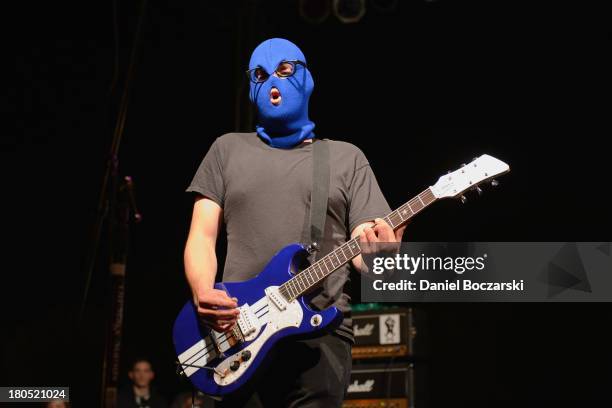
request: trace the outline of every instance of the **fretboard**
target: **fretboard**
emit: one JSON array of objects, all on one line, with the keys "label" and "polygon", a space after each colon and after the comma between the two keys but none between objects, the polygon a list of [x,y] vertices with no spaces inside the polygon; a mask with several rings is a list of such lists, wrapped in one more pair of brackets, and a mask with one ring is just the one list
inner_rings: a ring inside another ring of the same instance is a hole
[{"label": "fretboard", "polygon": [[[307,292],[326,277],[339,268],[361,253],[358,236],[346,242],[289,280],[279,287],[279,291],[286,299],[290,301]],[[436,200],[436,199],[430,187],[383,218],[394,230],[401,226],[414,216]]]}]

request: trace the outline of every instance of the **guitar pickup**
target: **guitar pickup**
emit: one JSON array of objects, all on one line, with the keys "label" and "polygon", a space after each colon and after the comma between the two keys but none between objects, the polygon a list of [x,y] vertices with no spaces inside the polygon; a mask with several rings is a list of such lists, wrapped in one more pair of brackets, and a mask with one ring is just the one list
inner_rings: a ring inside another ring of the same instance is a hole
[{"label": "guitar pickup", "polygon": [[247,303],[239,308],[240,312],[237,321],[237,325],[239,328],[242,335],[243,340],[252,340],[257,334],[258,330],[260,326],[259,319],[256,317],[251,308]]},{"label": "guitar pickup", "polygon": [[280,295],[276,287],[269,287],[265,289],[265,292],[267,296],[270,300],[278,309],[282,311],[286,309],[287,305],[287,303],[285,299]]}]

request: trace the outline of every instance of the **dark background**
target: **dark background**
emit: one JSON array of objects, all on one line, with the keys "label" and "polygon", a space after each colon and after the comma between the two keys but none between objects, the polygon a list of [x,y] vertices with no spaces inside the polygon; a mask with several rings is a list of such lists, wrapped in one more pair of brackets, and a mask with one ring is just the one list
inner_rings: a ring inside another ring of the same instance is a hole
[{"label": "dark background", "polygon": [[[471,195],[466,206],[456,201],[441,202],[419,216],[405,233],[408,241],[610,241],[609,178],[609,23],[606,10],[558,2],[548,3],[441,1],[434,2],[400,1],[393,11],[380,11],[368,0],[366,16],[357,24],[341,24],[333,15],[320,25],[308,24],[300,18],[296,1],[237,2],[151,1],[146,11],[120,158],[120,175],[132,175],[143,222],[133,227],[129,256],[123,363],[137,355],[151,356],[157,368],[157,387],[167,396],[188,388],[174,373],[171,325],[188,292],[181,268],[193,197],[183,192],[212,141],[224,132],[253,129],[243,73],[251,50],[264,39],[278,35],[296,42],[304,51],[315,81],[310,113],[318,136],[353,142],[365,152],[392,207],[398,206],[449,170],[485,151],[510,163],[513,172],[501,179],[501,186],[479,198]],[[9,110],[18,125],[3,132],[4,220],[6,238],[2,317],[2,385],[70,385],[77,406],[94,404],[98,398],[108,284],[103,243],[87,301],[84,321],[77,324],[86,280],[86,262],[100,189],[138,15],[137,2],[118,2],[115,36],[112,3],[25,5],[18,16],[19,27],[7,40],[17,45],[16,74],[8,83]],[[608,405],[612,365],[610,304],[430,304],[417,306],[427,315],[430,335],[426,383],[419,391],[427,406],[579,406]]]}]

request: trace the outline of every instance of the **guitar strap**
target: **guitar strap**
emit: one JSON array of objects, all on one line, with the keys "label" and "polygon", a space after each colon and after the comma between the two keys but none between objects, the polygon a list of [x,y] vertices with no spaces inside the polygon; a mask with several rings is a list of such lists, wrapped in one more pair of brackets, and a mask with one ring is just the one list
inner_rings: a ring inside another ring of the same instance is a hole
[{"label": "guitar strap", "polygon": [[[312,183],[309,224],[304,229],[302,238],[302,242],[307,243],[311,243],[315,242],[321,246],[324,235],[328,203],[330,180],[330,155],[328,142],[324,139],[318,139],[313,142],[313,147],[312,151],[313,157],[313,168]],[[318,252],[314,252],[313,260],[317,258]]]}]

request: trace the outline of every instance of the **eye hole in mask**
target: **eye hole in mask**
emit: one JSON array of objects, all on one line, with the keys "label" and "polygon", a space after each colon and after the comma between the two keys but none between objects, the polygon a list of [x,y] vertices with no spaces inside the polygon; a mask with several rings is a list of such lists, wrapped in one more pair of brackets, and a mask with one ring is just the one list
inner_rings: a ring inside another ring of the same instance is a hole
[{"label": "eye hole in mask", "polygon": [[[282,78],[286,78],[292,76],[296,71],[298,65],[307,66],[304,62],[297,60],[292,60],[290,61],[282,61],[277,67],[274,73],[277,77]],[[260,83],[264,82],[269,78],[269,74],[261,67],[257,67],[247,71],[247,75],[252,82],[256,83]]]}]

